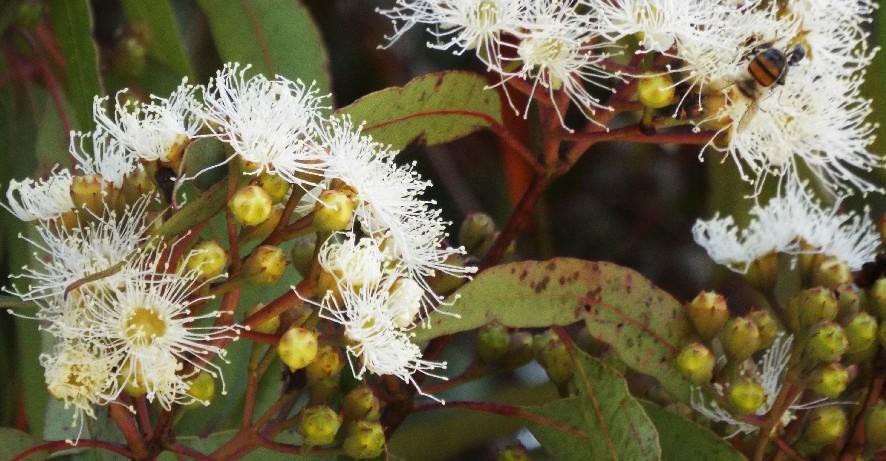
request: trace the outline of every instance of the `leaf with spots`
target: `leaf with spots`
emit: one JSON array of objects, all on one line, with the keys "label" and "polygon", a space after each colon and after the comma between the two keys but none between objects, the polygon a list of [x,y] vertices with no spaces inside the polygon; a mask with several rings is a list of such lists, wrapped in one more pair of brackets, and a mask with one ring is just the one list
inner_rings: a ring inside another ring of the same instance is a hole
[{"label": "leaf with spots", "polygon": [[697,460],[716,461],[746,461],[746,458],[725,441],[709,429],[647,401],[640,401],[646,413],[655,425],[661,442],[662,460],[667,461]]},{"label": "leaf with spots", "polygon": [[340,114],[349,114],[356,123],[365,122],[364,131],[378,141],[401,150],[414,141],[420,144],[430,146],[451,142],[484,128],[496,129],[502,127],[501,103],[497,90],[486,89],[487,83],[482,76],[460,70],[430,74],[414,79],[403,87],[388,88],[365,96],[352,104],[339,110]]},{"label": "leaf with spots", "polygon": [[529,328],[571,324],[584,320],[589,332],[596,338],[610,345],[627,365],[637,371],[654,377],[677,398],[688,403],[690,383],[681,376],[672,363],[680,348],[691,340],[692,328],[679,302],[638,273],[630,269],[606,262],[592,262],[569,258],[556,258],[544,262],[530,261],[506,264],[486,270],[458,291],[460,297],[441,314],[435,313],[430,317],[431,328],[416,330],[416,342],[478,328],[494,321],[511,328]]}]

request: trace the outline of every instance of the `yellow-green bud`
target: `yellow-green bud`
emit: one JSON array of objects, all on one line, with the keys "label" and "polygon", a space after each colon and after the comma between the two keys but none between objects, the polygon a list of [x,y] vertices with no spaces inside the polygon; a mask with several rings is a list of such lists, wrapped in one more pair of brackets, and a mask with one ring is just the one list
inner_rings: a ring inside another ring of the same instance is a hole
[{"label": "yellow-green bud", "polygon": [[760,348],[761,340],[759,330],[755,322],[746,317],[736,317],[727,322],[720,334],[720,339],[725,355],[731,360],[735,362],[741,362],[747,359]]},{"label": "yellow-green bud", "polygon": [[778,253],[771,252],[758,258],[751,263],[745,277],[748,282],[762,292],[767,293],[772,291],[778,276],[778,272],[779,258]]},{"label": "yellow-green bud", "polygon": [[810,387],[820,396],[830,398],[836,398],[845,390],[850,378],[849,372],[841,363],[834,362],[829,364],[821,365],[813,370],[809,378]]},{"label": "yellow-green bud", "polygon": [[675,361],[678,369],[690,382],[696,385],[701,385],[708,382],[712,379],[714,367],[716,363],[716,358],[712,352],[704,345],[700,343],[692,343],[682,348]]},{"label": "yellow-green bud", "polygon": [[725,298],[720,294],[713,292],[700,292],[686,307],[686,313],[695,327],[696,331],[703,340],[709,340],[715,336],[723,327],[729,319],[730,314]]},{"label": "yellow-green bud", "polygon": [[[279,315],[266,320],[257,326],[251,329],[255,331],[266,334],[275,334],[280,326],[280,318]],[[256,303],[246,313],[244,320],[247,319],[265,307],[265,303]]]},{"label": "yellow-green bud", "polygon": [[338,399],[341,395],[340,388],[340,377],[338,375],[331,377],[323,378],[312,382],[309,388],[309,405],[325,405]]},{"label": "yellow-green bud", "polygon": [[143,73],[146,66],[146,61],[147,49],[144,43],[137,37],[133,35],[125,35],[118,43],[111,56],[110,62],[111,68],[116,74],[125,78],[133,78],[137,77]]},{"label": "yellow-green bud", "polygon": [[838,286],[834,290],[839,306],[838,319],[845,319],[850,317],[860,311],[861,311],[861,297],[859,292],[853,283],[846,283]]},{"label": "yellow-green bud", "polygon": [[70,195],[75,208],[88,210],[101,217],[104,207],[105,185],[101,175],[95,174],[94,175],[76,176],[73,177],[70,189]]},{"label": "yellow-green bud", "polygon": [[727,391],[726,398],[734,414],[741,416],[754,413],[762,405],[766,398],[765,391],[759,383],[749,380],[743,380],[730,385]]},{"label": "yellow-green bud", "polygon": [[865,426],[866,442],[868,446],[877,449],[886,446],[886,402],[879,400],[871,407],[866,418]]},{"label": "yellow-green bud", "polygon": [[510,446],[505,448],[500,452],[498,456],[497,461],[531,461],[532,459],[526,449],[522,446]]},{"label": "yellow-green bud", "polygon": [[749,318],[757,325],[760,337],[760,343],[759,350],[767,349],[774,343],[779,331],[779,324],[769,312],[764,310],[759,310],[750,313],[746,316]]},{"label": "yellow-green bud", "polygon": [[811,276],[811,281],[813,285],[818,285],[823,287],[832,288],[844,283],[852,281],[852,272],[846,263],[837,258],[828,257],[814,265]]},{"label": "yellow-green bud", "polygon": [[466,248],[467,253],[472,253],[484,243],[490,239],[496,230],[495,223],[490,215],[480,212],[470,214],[466,217],[461,226],[459,234],[459,243]]},{"label": "yellow-green bud", "polygon": [[886,319],[886,277],[878,278],[868,291],[871,309],[880,320]]},{"label": "yellow-green bud", "polygon": [[665,107],[671,104],[675,94],[675,86],[669,74],[665,73],[643,75],[638,81],[637,96],[639,101],[648,108],[657,109]]},{"label": "yellow-green bud", "polygon": [[834,293],[831,289],[820,287],[805,289],[789,300],[788,305],[788,314],[792,329],[797,332],[807,328],[821,321],[831,321],[835,319],[839,310],[839,304]]},{"label": "yellow-green bud", "polygon": [[571,379],[573,375],[573,365],[568,353],[567,347],[559,337],[553,330],[548,330],[533,337],[533,351],[537,360],[546,371],[552,383],[562,386],[568,383]]},{"label": "yellow-green bud", "polygon": [[266,237],[276,228],[282,217],[284,206],[279,204],[273,206],[269,215],[264,221],[257,225],[253,226],[245,226],[242,233],[241,241],[247,241],[257,239],[263,239]]},{"label": "yellow-green bud", "polygon": [[510,339],[508,329],[502,325],[494,323],[481,328],[477,337],[477,354],[479,359],[483,362],[488,363],[497,360],[507,352]]},{"label": "yellow-green bud", "polygon": [[308,383],[313,383],[322,379],[337,376],[344,367],[344,358],[340,349],[328,344],[324,344],[319,347],[316,358],[306,367],[306,376]]},{"label": "yellow-green bud", "polygon": [[510,336],[508,350],[501,360],[502,365],[509,367],[518,367],[524,365],[533,359],[533,339],[531,334],[525,331],[513,331]]},{"label": "yellow-green bud", "polygon": [[327,190],[320,194],[319,199],[315,207],[313,222],[314,229],[321,231],[333,232],[343,230],[349,227],[352,221],[355,208],[355,204],[352,195],[348,192],[337,190]]},{"label": "yellow-green bud", "polygon": [[378,457],[384,452],[385,442],[384,432],[382,426],[377,422],[358,421],[349,428],[349,433],[343,443],[343,449],[346,455],[356,459],[366,459]]},{"label": "yellow-green bud", "polygon": [[356,387],[347,394],[345,396],[342,402],[342,411],[344,415],[344,420],[348,422],[358,421],[359,420],[376,422],[380,420],[381,402],[368,386],[361,385]]},{"label": "yellow-green bud", "polygon": [[306,367],[309,364],[316,358],[318,351],[318,344],[316,332],[297,327],[292,327],[281,336],[277,348],[278,354],[283,362],[293,371]]},{"label": "yellow-green bud", "polygon": [[152,194],[156,189],[156,184],[145,169],[139,168],[126,175],[121,188],[125,198],[128,203],[133,203],[145,196]]},{"label": "yellow-green bud", "polygon": [[335,439],[335,437],[342,423],[341,417],[331,408],[327,406],[305,407],[301,412],[299,420],[298,431],[303,437],[305,445],[312,446],[319,446],[331,444]]},{"label": "yellow-green bud", "polygon": [[810,328],[810,335],[805,348],[807,355],[812,359],[821,362],[833,362],[838,361],[848,348],[848,342],[843,328],[832,322],[821,322]]},{"label": "yellow-green bud", "polygon": [[809,416],[809,422],[803,437],[804,441],[812,445],[825,445],[830,444],[838,440],[846,431],[848,427],[848,419],[844,410],[840,406],[832,405],[813,409]]},{"label": "yellow-green bud", "polygon": [[284,253],[279,247],[267,245],[256,247],[245,261],[242,267],[242,274],[249,283],[261,285],[271,285],[277,283],[281,278],[287,263]]},{"label": "yellow-green bud", "polygon": [[206,279],[211,279],[220,275],[224,272],[227,265],[227,252],[222,248],[220,244],[213,240],[206,240],[194,246],[186,263],[186,269],[198,272],[201,278]]},{"label": "yellow-green bud", "polygon": [[854,359],[864,359],[869,358],[876,345],[878,333],[878,324],[875,318],[871,315],[865,312],[859,312],[849,319],[844,329],[848,343],[847,355],[850,360],[856,364],[859,360]]},{"label": "yellow-green bud", "polygon": [[266,191],[272,199],[274,203],[279,203],[286,199],[291,186],[290,183],[277,174],[272,174],[267,172],[263,172],[254,180],[252,182]]},{"label": "yellow-green bud", "polygon": [[[441,271],[437,271],[435,275],[427,281],[435,293],[441,294],[450,293],[465,284],[468,280],[467,278],[445,273]],[[445,264],[458,267],[463,267],[466,265],[465,256],[458,254],[450,254],[445,260]]]},{"label": "yellow-green bud", "polygon": [[228,208],[237,221],[244,226],[255,226],[265,221],[271,214],[273,204],[273,200],[269,194],[263,189],[255,185],[247,185],[234,193],[228,204]]},{"label": "yellow-green bud", "polygon": [[196,399],[204,405],[209,405],[210,402],[215,395],[215,380],[209,373],[202,371],[189,383],[188,394]]}]

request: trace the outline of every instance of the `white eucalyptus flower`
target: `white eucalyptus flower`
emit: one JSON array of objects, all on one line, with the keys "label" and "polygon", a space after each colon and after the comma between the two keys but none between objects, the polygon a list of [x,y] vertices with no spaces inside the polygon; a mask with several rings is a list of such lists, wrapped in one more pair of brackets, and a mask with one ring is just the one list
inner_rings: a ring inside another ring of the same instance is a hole
[{"label": "white eucalyptus flower", "polygon": [[321,247],[318,253],[318,260],[323,270],[349,286],[356,287],[375,284],[379,283],[383,275],[383,268],[387,259],[380,248],[379,243],[372,238],[363,238],[358,240],[354,234],[346,234],[341,242],[337,242],[335,237],[328,239]]},{"label": "white eucalyptus flower", "polygon": [[70,195],[70,190],[73,178],[67,169],[60,169],[56,167],[47,179],[41,180],[26,179],[19,181],[12,179],[6,193],[7,203],[2,206],[23,221],[48,220],[56,218],[66,212],[74,209],[74,204]]},{"label": "white eucalyptus flower", "polygon": [[91,133],[71,132],[71,143],[68,151],[77,162],[76,168],[86,175],[100,175],[102,180],[118,188],[122,186],[123,181],[127,175],[139,168],[138,158],[132,151],[128,150],[117,140],[101,129],[99,129]]}]

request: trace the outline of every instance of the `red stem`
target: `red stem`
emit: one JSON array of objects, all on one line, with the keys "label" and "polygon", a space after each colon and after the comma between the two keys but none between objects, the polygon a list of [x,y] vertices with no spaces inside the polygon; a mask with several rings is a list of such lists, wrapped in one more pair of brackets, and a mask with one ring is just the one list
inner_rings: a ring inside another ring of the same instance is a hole
[{"label": "red stem", "polygon": [[435,402],[416,405],[412,408],[414,412],[427,411],[436,409],[457,408],[463,408],[471,410],[502,415],[502,416],[519,418],[545,425],[557,430],[564,432],[581,439],[587,439],[587,435],[563,423],[529,412],[525,411],[513,406],[497,404],[486,402],[456,401],[448,401],[445,403]]},{"label": "red stem", "polygon": [[54,441],[41,444],[28,449],[14,456],[11,461],[23,461],[33,454],[45,451],[54,452],[52,451],[66,450],[79,447],[99,448],[116,453],[126,458],[133,458],[133,454],[128,451],[124,448],[107,442],[92,440],[79,440],[74,446],[66,441]]}]

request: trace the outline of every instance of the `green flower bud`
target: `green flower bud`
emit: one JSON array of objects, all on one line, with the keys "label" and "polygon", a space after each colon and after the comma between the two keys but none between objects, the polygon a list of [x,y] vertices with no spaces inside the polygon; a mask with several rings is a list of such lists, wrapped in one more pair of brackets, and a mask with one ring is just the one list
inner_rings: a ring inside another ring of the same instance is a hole
[{"label": "green flower bud", "polygon": [[684,346],[676,358],[676,365],[679,371],[692,383],[696,385],[701,385],[710,381],[713,376],[713,372],[716,362],[716,358],[712,352],[704,345],[700,343],[694,343]]},{"label": "green flower bud", "polygon": [[844,319],[848,318],[862,310],[860,293],[853,283],[845,283],[836,287],[834,291],[839,304],[838,313],[838,319]]},{"label": "green flower bud", "polygon": [[879,327],[878,330],[878,339],[881,346],[882,347],[886,348],[886,322],[882,322]]},{"label": "green flower bud", "polygon": [[[429,285],[435,293],[442,294],[453,292],[467,282],[467,278],[449,274],[438,271],[435,275],[428,280]],[[452,254],[445,259],[445,264],[463,268],[466,264],[464,255]]]},{"label": "green flower bud", "polygon": [[339,190],[325,190],[320,196],[315,207],[313,222],[314,229],[321,231],[333,232],[343,230],[349,227],[352,221],[355,209],[355,205],[352,194],[348,192]]},{"label": "green flower bud", "polygon": [[[275,334],[280,326],[280,319],[279,315],[266,320],[252,329],[260,333],[269,334]],[[265,307],[265,303],[255,303],[247,312],[244,320],[247,319]]]},{"label": "green flower bud", "polygon": [[511,334],[507,353],[502,357],[501,362],[503,366],[510,367],[518,367],[524,365],[533,359],[533,338],[531,334],[525,331],[514,331]]},{"label": "green flower bud", "polygon": [[43,16],[43,12],[44,2],[37,0],[26,0],[18,3],[15,12],[15,20],[22,28],[32,29],[39,24]]},{"label": "green flower bud", "polygon": [[466,251],[471,254],[485,242],[491,239],[493,234],[496,230],[495,224],[492,218],[487,214],[479,212],[468,215],[462,223],[459,234],[459,241],[461,245],[465,247]]},{"label": "green flower bud", "polygon": [[745,276],[748,282],[762,292],[767,293],[772,291],[778,276],[778,270],[779,260],[778,253],[772,252],[758,258],[751,263]]},{"label": "green flower bud", "polygon": [[866,442],[870,448],[878,449],[886,445],[886,402],[879,400],[869,410],[865,424]]},{"label": "green flower bud", "polygon": [[344,415],[344,420],[348,422],[363,420],[363,421],[378,422],[380,418],[381,401],[375,395],[370,388],[361,384],[346,394],[342,402],[342,411]]},{"label": "green flower bud", "polygon": [[293,371],[306,367],[309,364],[316,358],[318,351],[317,333],[302,328],[292,327],[281,336],[277,348],[278,354],[283,362]]},{"label": "green flower bud", "polygon": [[837,258],[829,257],[814,265],[811,276],[811,281],[813,285],[829,288],[833,288],[839,285],[852,281],[852,272],[846,263]]},{"label": "green flower bud", "polygon": [[312,446],[318,446],[327,445],[333,443],[336,435],[342,423],[341,417],[331,408],[327,406],[305,407],[301,412],[299,420],[298,431],[303,437],[305,445]]},{"label": "green flower bud", "polygon": [[505,448],[500,452],[498,456],[497,461],[531,461],[532,459],[527,451],[523,446],[518,445],[516,446],[510,446]]},{"label": "green flower bud", "polygon": [[306,376],[308,383],[313,383],[321,379],[337,376],[344,367],[344,358],[340,349],[328,344],[324,344],[319,347],[316,358],[306,367]]},{"label": "green flower bud", "polygon": [[802,439],[807,443],[814,445],[828,445],[838,440],[846,431],[848,427],[848,419],[846,414],[842,407],[834,405],[814,408],[810,413],[808,425]]},{"label": "green flower bud", "polygon": [[249,283],[259,285],[271,285],[277,283],[281,278],[287,263],[284,253],[279,247],[267,245],[256,247],[244,262],[242,269],[242,275]]},{"label": "green flower bud", "polygon": [[699,335],[704,340],[709,340],[715,336],[723,327],[729,319],[730,315],[728,307],[725,298],[720,294],[713,292],[700,292],[686,307],[686,312]]},{"label": "green flower bud", "polygon": [[761,340],[759,330],[755,322],[746,317],[737,317],[729,320],[724,327],[720,334],[720,340],[725,354],[729,360],[736,362],[741,362],[751,357],[753,353],[760,349]]},{"label": "green flower bud", "polygon": [[779,324],[769,312],[764,310],[759,310],[750,313],[746,316],[749,318],[757,325],[760,336],[760,343],[759,350],[767,349],[774,343],[779,331]]},{"label": "green flower bud", "polygon": [[139,76],[143,73],[146,66],[146,60],[147,50],[146,46],[138,37],[131,35],[125,35],[118,43],[111,56],[110,60],[111,68],[116,74],[125,78],[134,78]]},{"label": "green flower bud", "polygon": [[820,396],[830,398],[836,398],[845,390],[849,380],[849,372],[844,366],[839,363],[834,362],[829,364],[821,365],[814,369],[809,378],[810,387]]},{"label": "green flower bud", "polygon": [[282,217],[284,206],[279,204],[272,206],[269,216],[262,222],[254,226],[245,226],[241,235],[241,242],[253,240],[263,239],[269,235],[276,228]]},{"label": "green flower bud", "polygon": [[573,365],[568,353],[567,346],[552,329],[536,335],[533,339],[533,350],[535,357],[547,373],[552,383],[561,386],[566,385],[571,379],[573,375]]},{"label": "green flower bud", "polygon": [[129,173],[125,178],[121,188],[127,203],[135,203],[138,199],[156,192],[156,185],[150,175],[143,168],[139,168]]},{"label": "green flower bud", "polygon": [[806,354],[812,359],[821,362],[834,362],[838,361],[848,348],[848,342],[843,328],[836,324],[831,322],[822,322],[813,326],[810,330],[810,335],[805,348]]},{"label": "green flower bud", "polygon": [[208,373],[202,370],[194,379],[189,382],[187,393],[196,399],[201,403],[208,406],[210,402],[215,395],[215,379]]},{"label": "green flower bud", "polygon": [[106,186],[101,175],[93,174],[94,175],[76,176],[73,177],[70,189],[71,198],[76,208],[90,211],[98,216],[103,214],[105,203],[104,199]]},{"label": "green flower bud", "polygon": [[237,221],[244,226],[253,226],[263,223],[271,214],[273,203],[273,199],[265,190],[260,187],[253,185],[248,185],[235,192],[228,204],[228,208]]},{"label": "green flower bud", "polygon": [[227,252],[222,248],[220,244],[213,240],[206,240],[194,246],[187,261],[185,268],[190,271],[197,271],[202,279],[211,279],[220,275],[224,272],[227,265]]},{"label": "green flower bud", "polygon": [[831,321],[835,319],[838,313],[839,305],[833,290],[821,287],[805,289],[788,301],[788,313],[792,328],[797,332],[807,328],[821,321]]},{"label": "green flower bud", "polygon": [[384,432],[379,422],[357,421],[349,429],[349,433],[343,443],[343,449],[346,455],[356,459],[365,459],[374,458],[381,455],[384,451],[385,443],[385,437]]},{"label": "green flower bud", "polygon": [[497,360],[507,352],[510,339],[508,328],[496,323],[484,326],[480,330],[477,337],[477,353],[478,357],[482,362],[487,363]]},{"label": "green flower bud", "polygon": [[726,399],[735,415],[741,416],[754,413],[762,405],[766,398],[765,391],[759,383],[749,380],[743,380],[730,385],[726,394]]},{"label": "green flower bud", "polygon": [[272,199],[274,203],[280,203],[286,199],[291,185],[279,175],[266,172],[262,172],[257,178],[252,181],[252,183],[260,187],[266,191]]},{"label": "green flower bud", "polygon": [[637,93],[637,97],[640,102],[647,107],[653,109],[657,109],[665,107],[671,104],[675,94],[675,86],[672,79],[668,73],[657,73],[644,75],[638,80]]},{"label": "green flower bud", "polygon": [[292,247],[291,253],[292,263],[296,270],[303,276],[307,275],[313,261],[316,244],[316,235],[309,235],[295,240]]},{"label": "green flower bud", "polygon": [[878,333],[878,325],[876,319],[871,315],[865,312],[859,312],[849,319],[844,329],[848,343],[847,356],[854,364],[860,360],[854,360],[869,358],[871,354],[875,349]]},{"label": "green flower bud", "polygon": [[309,388],[309,405],[326,405],[336,400],[340,397],[340,378],[337,374],[336,376],[323,378],[312,382]]},{"label": "green flower bud", "polygon": [[886,319],[886,278],[882,277],[877,279],[868,292],[868,297],[872,311],[880,320]]}]

